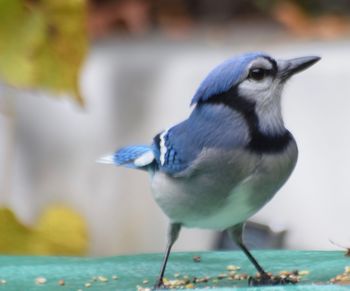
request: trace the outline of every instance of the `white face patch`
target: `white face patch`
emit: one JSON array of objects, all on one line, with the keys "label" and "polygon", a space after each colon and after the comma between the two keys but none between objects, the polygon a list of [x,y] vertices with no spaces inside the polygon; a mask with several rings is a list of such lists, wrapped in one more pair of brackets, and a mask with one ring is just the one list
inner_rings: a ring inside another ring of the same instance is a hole
[{"label": "white face patch", "polygon": [[249,77],[250,70],[255,69],[260,69],[270,71],[274,68],[268,59],[260,58],[251,63],[247,72],[246,79],[238,85],[238,93],[242,98],[253,101],[256,105],[255,110],[258,117],[260,130],[266,133],[277,134],[284,130],[284,125],[281,112],[281,95],[284,84],[280,82],[280,80],[275,78],[274,74],[268,74],[259,80]]},{"label": "white face patch", "polygon": [[261,79],[257,80],[249,76],[251,71],[255,69],[256,70],[258,69],[272,73],[273,67],[270,61],[264,58],[258,58],[251,63],[248,67],[246,74],[246,78],[239,84],[238,88],[240,96],[251,100],[257,103],[262,103],[267,101],[274,95],[273,91],[275,86],[274,87],[275,80],[273,75],[269,74]]}]

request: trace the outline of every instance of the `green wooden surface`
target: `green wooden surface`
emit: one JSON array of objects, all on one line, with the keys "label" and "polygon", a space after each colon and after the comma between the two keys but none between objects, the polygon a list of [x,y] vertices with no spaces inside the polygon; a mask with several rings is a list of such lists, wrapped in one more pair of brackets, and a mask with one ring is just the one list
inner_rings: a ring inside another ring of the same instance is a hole
[{"label": "green wooden surface", "polygon": [[[51,290],[114,290],[121,290],[125,291],[136,290],[137,285],[151,287],[158,273],[161,261],[162,254],[146,254],[144,255],[122,256],[99,258],[45,257],[0,256],[0,279],[6,280],[6,284],[0,285],[0,290],[12,291]],[[344,267],[350,265],[350,258],[344,256],[344,252],[294,251],[254,251],[254,253],[263,266],[269,271],[275,273],[284,270],[308,270],[311,272],[298,285],[292,286],[264,287],[264,290],[350,290],[349,286],[332,285],[328,283],[329,279],[344,272]],[[221,273],[225,273],[227,265],[237,265],[241,267],[240,272],[255,274],[255,270],[241,252],[215,252],[189,253],[172,253],[166,274],[169,279],[174,278],[174,274],[188,275],[190,278],[207,276],[214,277]],[[211,282],[196,285],[198,289],[210,286],[218,286],[209,290],[262,290],[257,287],[247,288],[247,281],[230,281],[225,279],[215,283]],[[84,287],[85,283],[91,282],[93,277],[101,275],[107,277],[107,282],[93,281],[90,288]],[[40,276],[45,277],[48,281],[42,285],[35,285],[35,279]],[[192,258],[195,254],[201,256],[201,262],[195,263]],[[62,286],[57,284],[60,279],[64,279],[66,285]],[[112,275],[118,275],[117,281],[112,279]],[[149,284],[142,284],[145,279],[149,280]]]}]

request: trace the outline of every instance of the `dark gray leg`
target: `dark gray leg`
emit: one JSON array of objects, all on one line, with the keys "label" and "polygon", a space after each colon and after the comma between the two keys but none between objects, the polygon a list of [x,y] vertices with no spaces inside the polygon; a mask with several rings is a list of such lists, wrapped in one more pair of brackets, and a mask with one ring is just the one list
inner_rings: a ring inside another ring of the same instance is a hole
[{"label": "dark gray leg", "polygon": [[232,227],[227,230],[230,236],[236,243],[245,254],[260,274],[260,277],[250,277],[248,283],[253,286],[266,285],[277,285],[292,284],[296,284],[297,282],[296,280],[288,278],[282,278],[279,276],[271,276],[267,273],[265,271],[249,251],[246,247],[243,242],[243,237],[244,223],[237,225]]},{"label": "dark gray leg", "polygon": [[154,287],[154,289],[158,289],[164,287],[163,284],[163,279],[167,263],[171,249],[173,245],[177,239],[180,231],[181,229],[181,224],[177,223],[173,223],[169,225],[168,237],[168,241],[166,250],[164,255],[163,262],[161,268],[159,277]]},{"label": "dark gray leg", "polygon": [[261,276],[265,277],[265,276],[269,277],[267,273],[265,271],[253,256],[246,247],[243,242],[243,237],[244,223],[240,224],[232,227],[228,229],[228,232],[230,236],[244,253],[255,267],[260,274]]}]

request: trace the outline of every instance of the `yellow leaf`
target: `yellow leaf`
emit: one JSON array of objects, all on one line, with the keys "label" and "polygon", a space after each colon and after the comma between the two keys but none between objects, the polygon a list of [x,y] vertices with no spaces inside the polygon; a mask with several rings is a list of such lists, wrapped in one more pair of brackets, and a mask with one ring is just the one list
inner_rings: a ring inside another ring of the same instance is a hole
[{"label": "yellow leaf", "polygon": [[86,254],[88,243],[87,227],[85,221],[79,214],[68,208],[63,206],[52,206],[47,209],[39,219],[37,225],[30,227],[24,225],[18,220],[10,209],[6,208],[0,208],[0,231],[1,235],[0,244],[0,253],[5,254],[16,254],[47,255],[82,255]]},{"label": "yellow leaf", "polygon": [[28,245],[26,242],[30,240],[33,234],[33,231],[18,221],[14,214],[10,209],[6,208],[0,208],[0,231],[1,235],[0,244],[0,253],[11,254],[15,254],[17,253],[24,254],[28,253]]},{"label": "yellow leaf", "polygon": [[80,95],[78,87],[78,81],[80,69],[87,50],[86,15],[86,0],[0,0],[0,78],[10,85],[27,89],[32,88],[50,90],[56,93],[69,93],[74,95],[76,101],[82,104],[83,100]]},{"label": "yellow leaf", "polygon": [[37,239],[42,248],[40,253],[54,254],[59,255],[84,255],[87,250],[87,228],[84,220],[79,214],[68,208],[63,206],[53,206],[45,210],[38,222],[36,229],[38,235]]}]

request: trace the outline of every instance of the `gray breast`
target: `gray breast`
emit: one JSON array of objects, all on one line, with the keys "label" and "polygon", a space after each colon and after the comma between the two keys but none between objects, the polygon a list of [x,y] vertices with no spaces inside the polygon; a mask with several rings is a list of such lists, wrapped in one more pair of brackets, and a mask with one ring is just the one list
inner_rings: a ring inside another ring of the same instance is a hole
[{"label": "gray breast", "polygon": [[297,158],[297,148],[293,139],[284,153],[274,154],[258,154],[245,150],[238,150],[224,151],[216,149],[204,149],[189,170],[176,177],[159,172],[155,173],[152,179],[152,190],[156,201],[171,221],[181,223],[185,226],[192,227],[223,229],[246,220],[268,202],[289,177],[295,165]]}]

